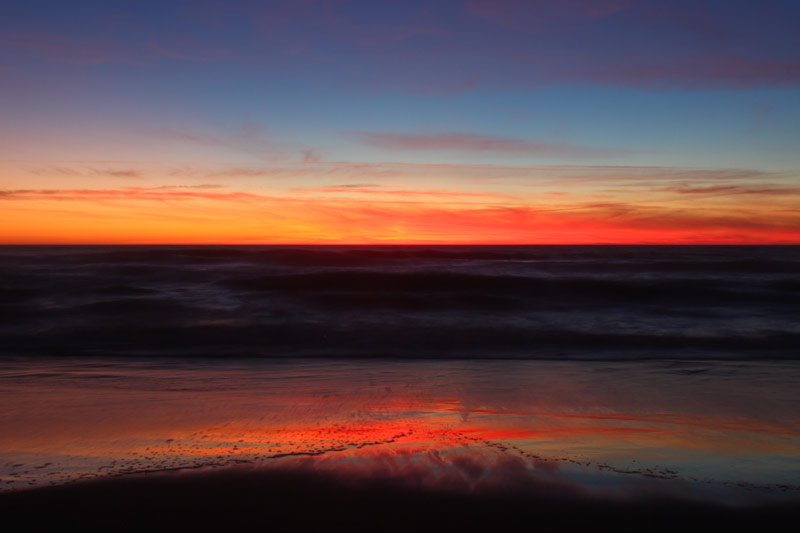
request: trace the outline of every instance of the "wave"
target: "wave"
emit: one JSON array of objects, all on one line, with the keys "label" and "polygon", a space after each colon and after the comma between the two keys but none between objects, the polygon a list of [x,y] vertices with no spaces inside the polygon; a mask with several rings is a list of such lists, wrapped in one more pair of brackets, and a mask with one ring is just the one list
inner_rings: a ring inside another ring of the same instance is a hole
[{"label": "wave", "polygon": [[309,355],[421,357],[682,357],[687,356],[800,358],[800,247],[585,247],[581,246],[505,247],[251,247],[0,247],[0,351],[7,353],[88,353],[231,354],[261,356]]},{"label": "wave", "polygon": [[[476,296],[476,301],[501,300],[518,304],[524,300],[537,305],[544,303],[563,304],[565,300],[578,301],[585,305],[607,306],[624,302],[680,303],[747,304],[763,301],[772,304],[798,305],[797,293],[800,288],[800,283],[793,281],[763,281],[747,284],[736,284],[724,279],[716,280],[685,278],[639,279],[628,277],[601,279],[590,277],[551,278],[538,276],[500,275],[485,275],[454,272],[424,272],[403,273],[368,271],[327,271],[301,274],[280,274],[252,277],[235,277],[220,281],[221,285],[241,290],[277,293],[333,293],[378,295],[388,301],[398,298],[402,301],[409,294],[425,294],[432,300],[449,293],[471,294]],[[352,303],[360,301],[357,296]]]},{"label": "wave", "polygon": [[585,359],[719,358],[730,359],[795,359],[800,349],[800,334],[768,330],[746,334],[717,333],[704,335],[682,334],[678,332],[636,333],[622,330],[608,332],[514,326],[507,324],[482,325],[475,323],[437,324],[355,323],[272,322],[180,325],[166,320],[161,324],[117,324],[87,323],[49,331],[45,334],[5,333],[3,352],[10,354],[29,353],[81,355],[105,354],[226,356],[230,355],[263,357],[308,356],[423,358],[453,357],[476,358]]}]

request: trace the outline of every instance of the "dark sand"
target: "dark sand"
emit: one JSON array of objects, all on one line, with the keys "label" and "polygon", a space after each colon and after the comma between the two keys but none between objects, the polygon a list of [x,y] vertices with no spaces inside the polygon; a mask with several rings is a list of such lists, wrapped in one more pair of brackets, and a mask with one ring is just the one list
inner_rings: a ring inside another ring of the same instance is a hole
[{"label": "dark sand", "polygon": [[82,482],[69,485],[0,494],[0,510],[4,531],[63,531],[70,527],[78,531],[229,531],[241,528],[248,531],[411,531],[429,530],[618,531],[625,529],[647,531],[800,531],[800,512],[796,505],[775,503],[760,506],[734,507],[644,494],[630,501],[593,499],[577,492],[511,484],[480,488],[419,488],[397,479],[374,477],[369,480],[304,468],[260,470],[233,468],[211,471],[158,473]]}]

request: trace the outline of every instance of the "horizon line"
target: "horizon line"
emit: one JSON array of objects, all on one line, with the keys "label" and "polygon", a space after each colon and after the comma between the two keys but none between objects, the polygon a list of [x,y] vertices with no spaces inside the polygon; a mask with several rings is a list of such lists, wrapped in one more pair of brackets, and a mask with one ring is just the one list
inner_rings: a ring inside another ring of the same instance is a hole
[{"label": "horizon line", "polygon": [[222,242],[196,243],[175,242],[171,243],[157,242],[133,242],[111,243],[106,242],[92,243],[0,243],[0,247],[24,246],[28,247],[81,246],[236,246],[376,246],[487,246],[800,246],[800,242],[744,242],[740,243],[720,242],[677,243],[659,242],[645,242],[629,243],[621,242],[571,243],[567,242],[561,243],[480,243],[429,242],[387,243],[353,243],[349,242],[337,243],[268,243]]}]

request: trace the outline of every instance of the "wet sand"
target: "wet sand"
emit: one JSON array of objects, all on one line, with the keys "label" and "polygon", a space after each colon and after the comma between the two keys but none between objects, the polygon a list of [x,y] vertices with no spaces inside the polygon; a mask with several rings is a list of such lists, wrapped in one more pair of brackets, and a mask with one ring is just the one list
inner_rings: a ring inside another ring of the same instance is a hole
[{"label": "wet sand", "polygon": [[82,358],[78,359],[6,358],[0,373],[0,505],[14,529],[51,530],[74,522],[84,529],[138,530],[188,525],[196,529],[218,529],[227,524],[253,524],[290,529],[420,529],[423,525],[578,529],[634,525],[649,530],[730,528],[767,523],[777,527],[796,519],[800,492],[800,367],[794,362],[656,361],[621,362],[489,361],[210,360]]}]

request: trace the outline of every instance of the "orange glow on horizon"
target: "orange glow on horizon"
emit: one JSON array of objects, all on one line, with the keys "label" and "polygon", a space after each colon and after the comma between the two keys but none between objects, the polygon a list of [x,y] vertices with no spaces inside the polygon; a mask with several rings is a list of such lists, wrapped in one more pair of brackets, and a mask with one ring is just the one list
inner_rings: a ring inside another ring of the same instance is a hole
[{"label": "orange glow on horizon", "polygon": [[699,209],[650,202],[646,205],[633,203],[591,203],[560,199],[542,205],[524,201],[488,203],[465,200],[456,193],[449,197],[419,200],[397,200],[392,194],[367,201],[356,193],[354,197],[302,196],[267,196],[248,193],[160,191],[131,188],[121,190],[24,193],[2,197],[4,225],[0,237],[1,244],[773,244],[800,244],[800,212],[769,213],[766,206],[755,204],[746,209],[723,205]]},{"label": "orange glow on horizon", "polygon": [[674,167],[546,166],[524,167],[390,163],[313,162],[255,169],[212,167],[182,170],[145,166],[140,169],[100,168],[76,164],[44,169],[29,163],[14,165],[0,174],[7,184],[0,192],[3,224],[0,228],[0,244],[800,244],[800,189],[783,175],[736,169],[697,169]]}]

